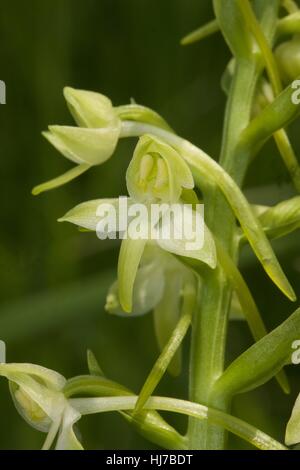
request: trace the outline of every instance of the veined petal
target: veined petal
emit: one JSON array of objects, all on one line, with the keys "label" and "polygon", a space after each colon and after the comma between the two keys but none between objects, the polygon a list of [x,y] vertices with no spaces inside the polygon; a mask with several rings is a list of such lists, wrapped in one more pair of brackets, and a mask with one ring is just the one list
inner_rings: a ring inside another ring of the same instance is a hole
[{"label": "veined petal", "polygon": [[120,126],[95,129],[81,128],[66,126],[49,126],[49,132],[44,133],[44,135],[57,150],[70,160],[78,164],[85,163],[91,165],[98,165],[103,163],[111,157],[115,150],[119,138],[120,130]]},{"label": "veined petal", "polygon": [[80,90],[69,87],[64,87],[64,95],[71,113],[77,124],[82,127],[93,128],[100,128],[112,125],[114,126],[118,125],[118,118],[116,113],[109,98],[99,93],[84,90]]},{"label": "veined petal", "polygon": [[133,292],[134,284],[139,266],[147,241],[148,240],[140,239],[135,240],[128,238],[122,241],[119,257],[118,266],[119,300],[124,311],[128,312],[132,312]]}]

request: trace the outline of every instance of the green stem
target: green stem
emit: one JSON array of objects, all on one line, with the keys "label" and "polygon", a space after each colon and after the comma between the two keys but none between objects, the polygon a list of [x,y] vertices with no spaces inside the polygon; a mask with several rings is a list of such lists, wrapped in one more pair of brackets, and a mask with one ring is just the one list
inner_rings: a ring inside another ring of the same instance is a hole
[{"label": "green stem", "polygon": [[[231,404],[219,402],[215,403],[211,393],[212,388],[216,380],[222,374],[224,366],[224,359],[227,331],[228,313],[232,290],[230,283],[224,271],[219,267],[210,273],[204,285],[199,308],[199,313],[193,326],[191,361],[191,373],[190,400],[215,407],[226,412]],[[226,114],[223,145],[220,162],[223,167],[235,180],[239,185],[242,181],[248,164],[247,155],[238,155],[236,150],[240,135],[249,122],[253,96],[258,73],[255,63],[243,62],[238,64],[228,103]],[[208,208],[207,215],[207,222],[212,231],[218,238],[223,247],[231,256],[235,260],[237,256],[237,245],[235,241],[235,234],[236,226],[234,217],[224,197],[218,189],[206,199],[205,203]],[[190,419],[189,432],[190,448],[195,449],[224,449],[226,437],[223,429],[206,422]]]}]

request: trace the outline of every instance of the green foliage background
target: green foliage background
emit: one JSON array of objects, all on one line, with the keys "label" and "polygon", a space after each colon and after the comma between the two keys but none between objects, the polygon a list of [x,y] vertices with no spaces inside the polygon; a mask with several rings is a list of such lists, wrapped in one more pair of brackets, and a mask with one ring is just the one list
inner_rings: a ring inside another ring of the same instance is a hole
[{"label": "green foliage background", "polygon": [[[80,234],[71,226],[57,224],[56,219],[82,200],[114,196],[125,193],[124,174],[134,143],[121,142],[113,159],[62,189],[35,198],[29,193],[33,186],[68,169],[70,164],[45,142],[40,133],[50,124],[72,124],[62,96],[62,88],[66,85],[99,91],[111,97],[115,104],[126,104],[133,96],[137,102],[154,108],[166,118],[178,133],[190,139],[217,159],[220,146],[225,99],[220,87],[220,77],[229,58],[229,52],[220,34],[188,48],[179,46],[181,36],[213,17],[210,0],[26,0],[2,0],[0,16],[0,78],[7,84],[7,104],[0,107],[0,183],[1,193],[0,274],[0,338],[7,342],[7,361],[12,362],[34,362],[54,369],[69,377],[86,372],[85,349],[93,349],[107,375],[138,391],[158,354],[150,315],[139,319],[110,318],[103,310],[106,290],[115,274],[118,250],[117,243],[100,242],[91,234]],[[234,403],[233,412],[281,440],[296,395],[300,390],[300,369],[294,366],[288,371],[292,384],[292,395],[286,399],[273,382],[252,393],[238,397]],[[274,145],[268,145],[252,165],[247,180],[247,193],[251,201],[269,204],[277,202],[293,193],[286,173]],[[81,427],[85,449],[127,449],[154,448],[133,431],[119,416],[110,414],[82,420]],[[250,251],[243,252],[241,266],[270,329],[292,313],[293,308],[270,283]],[[4,379],[0,385],[0,449],[20,449],[39,448],[44,437],[30,428],[15,412]],[[291,282],[300,294],[299,233],[274,244]],[[239,354],[252,342],[247,327],[242,322],[231,325],[228,343],[228,361]],[[187,397],[188,363],[188,349],[186,343],[185,370],[178,380],[165,377],[158,393]],[[291,131],[296,150],[300,154],[299,135],[296,124]],[[245,444],[231,437],[232,448],[246,448]],[[185,420],[171,416],[171,420],[184,430]]]}]

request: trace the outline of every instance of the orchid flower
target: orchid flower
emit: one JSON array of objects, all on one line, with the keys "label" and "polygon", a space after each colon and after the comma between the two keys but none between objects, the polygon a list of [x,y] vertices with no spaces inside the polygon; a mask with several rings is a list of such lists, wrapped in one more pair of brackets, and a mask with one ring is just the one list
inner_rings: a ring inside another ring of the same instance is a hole
[{"label": "orchid flower", "polygon": [[[189,167],[181,157],[179,153],[166,143],[150,135],[145,135],[139,141],[127,172],[127,186],[130,197],[125,201],[133,210],[131,215],[134,215],[134,204],[143,204],[147,208],[151,208],[153,204],[160,202],[166,203],[165,218],[158,218],[156,226],[162,229],[161,225],[166,223],[170,237],[166,238],[161,236],[161,229],[154,242],[165,251],[181,256],[193,258],[208,265],[213,269],[216,267],[216,252],[214,239],[205,225],[202,217],[204,237],[202,246],[198,249],[188,247],[193,240],[185,236],[186,232],[180,237],[175,236],[182,228],[183,221],[176,211],[172,213],[172,204],[177,204],[183,208],[183,195],[192,191],[194,183]],[[123,233],[118,266],[118,290],[120,303],[124,311],[131,312],[133,305],[133,291],[137,273],[146,245],[149,241],[148,213],[139,220],[140,231],[143,235],[137,239],[130,236],[129,230],[121,224],[114,229]],[[108,203],[114,208],[117,220],[123,220],[118,199],[105,199],[86,202],[77,206],[66,214],[60,221],[67,221],[89,230],[104,232],[103,225],[103,214]],[[189,233],[194,233],[194,226],[195,218],[201,215],[190,208],[189,228],[185,219],[185,229],[190,228]],[[197,239],[197,232],[193,237]]]},{"label": "orchid flower", "polygon": [[0,376],[8,378],[10,391],[17,410],[27,423],[36,429],[40,431],[48,434],[42,449],[46,450],[50,448],[57,436],[56,450],[81,450],[83,449],[75,434],[73,427],[77,421],[81,418],[81,414],[74,408],[70,404],[68,400],[64,397],[63,389],[66,383],[66,379],[58,373],[52,370],[37,365],[29,364],[0,364]]}]

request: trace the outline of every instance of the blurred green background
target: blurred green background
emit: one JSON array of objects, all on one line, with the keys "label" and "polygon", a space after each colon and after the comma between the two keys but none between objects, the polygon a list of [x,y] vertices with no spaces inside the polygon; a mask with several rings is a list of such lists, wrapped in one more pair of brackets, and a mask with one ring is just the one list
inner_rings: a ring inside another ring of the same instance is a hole
[{"label": "blurred green background", "polygon": [[[73,206],[87,199],[116,196],[125,193],[124,174],[135,142],[121,142],[113,159],[59,190],[35,198],[29,193],[34,185],[64,172],[71,166],[42,138],[41,133],[49,124],[72,124],[62,94],[64,85],[99,91],[109,96],[116,105],[128,103],[131,98],[160,112],[180,134],[190,139],[217,158],[220,146],[225,99],[219,85],[221,75],[230,55],[220,35],[185,49],[179,45],[180,37],[213,17],[211,0],[26,0],[2,0],[0,16],[0,78],[7,84],[7,104],[0,106],[1,180],[0,301],[0,336],[7,344],[7,361],[12,362],[33,362],[56,370],[68,377],[87,372],[85,356],[87,348],[93,349],[107,375],[138,392],[158,353],[153,331],[151,315],[138,319],[121,319],[108,317],[103,310],[106,291],[115,274],[118,250],[117,244],[98,241],[94,235],[79,233],[74,227],[56,223],[57,219]],[[288,369],[293,391],[291,397],[284,397],[273,382],[250,394],[246,394],[235,400],[233,412],[282,440],[285,426],[296,395],[300,390],[300,368],[295,366]],[[270,143],[252,165],[246,183],[248,196],[253,202],[274,203],[294,193],[274,145]],[[140,437],[116,414],[90,417],[81,421],[84,447],[90,449],[132,449],[155,448]],[[281,296],[268,280],[250,252],[246,250],[242,256],[241,266],[270,329],[292,313],[294,307]],[[29,427],[17,414],[10,399],[6,383],[3,379],[0,384],[0,449],[22,449],[39,448],[44,436]],[[291,282],[299,293],[300,263],[298,233],[274,244]],[[228,361],[252,343],[246,324],[231,324],[228,345]],[[158,393],[181,397],[187,397],[188,349],[186,344],[184,372],[179,379],[164,378]],[[290,130],[296,151],[300,154],[300,143],[296,125]],[[171,420],[183,430],[186,420],[172,416]],[[247,448],[245,444],[231,437],[232,448]]]}]

